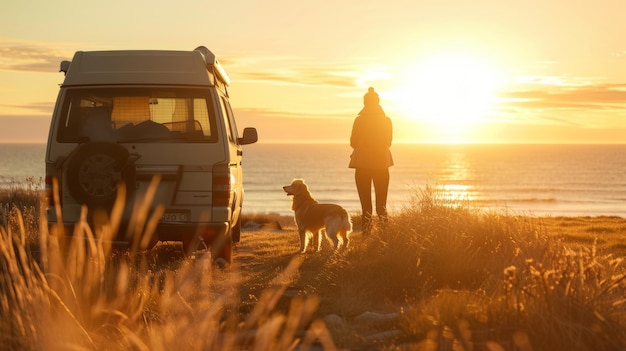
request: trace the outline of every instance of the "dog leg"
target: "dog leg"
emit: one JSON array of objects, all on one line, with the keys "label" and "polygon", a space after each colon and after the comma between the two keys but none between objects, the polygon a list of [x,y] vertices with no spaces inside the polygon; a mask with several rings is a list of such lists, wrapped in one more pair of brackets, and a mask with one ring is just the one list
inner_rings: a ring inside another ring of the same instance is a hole
[{"label": "dog leg", "polygon": [[300,253],[304,253],[306,252],[307,242],[307,235],[306,230],[299,230],[300,244]]},{"label": "dog leg", "polygon": [[371,234],[372,224],[372,218],[370,213],[364,213],[362,216],[362,231],[363,235],[369,235]]},{"label": "dog leg", "polygon": [[321,251],[322,241],[323,236],[322,235],[321,230],[317,230],[319,231],[314,232],[313,237],[313,242],[316,248],[317,252]]},{"label": "dog leg", "polygon": [[334,250],[337,250],[339,246],[339,240],[337,236],[337,232],[335,231],[327,231],[327,235],[328,239],[332,242]]},{"label": "dog leg", "polygon": [[343,248],[344,250],[348,248],[349,244],[348,232],[343,230],[339,232],[339,237],[340,235],[343,244]]}]

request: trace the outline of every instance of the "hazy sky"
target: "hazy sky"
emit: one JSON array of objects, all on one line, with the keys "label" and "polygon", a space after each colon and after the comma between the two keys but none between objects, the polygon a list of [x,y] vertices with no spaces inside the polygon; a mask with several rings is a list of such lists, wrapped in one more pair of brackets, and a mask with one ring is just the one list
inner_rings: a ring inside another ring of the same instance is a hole
[{"label": "hazy sky", "polygon": [[54,1],[14,1],[3,4],[0,13],[0,142],[46,140],[51,113],[63,75],[57,71],[61,60],[70,60],[75,50],[158,49],[190,50],[202,44],[218,55],[232,79],[230,92],[240,131],[245,126],[257,126],[261,142],[286,141],[348,141],[353,118],[362,106],[362,96],[371,85],[380,93],[382,107],[393,120],[395,141],[415,142],[468,141],[559,142],[626,142],[626,0],[573,1],[569,0],[473,0],[416,0],[396,1],[342,0],[307,2],[289,0],[267,1],[206,1],[112,0],[100,3],[70,0]]}]

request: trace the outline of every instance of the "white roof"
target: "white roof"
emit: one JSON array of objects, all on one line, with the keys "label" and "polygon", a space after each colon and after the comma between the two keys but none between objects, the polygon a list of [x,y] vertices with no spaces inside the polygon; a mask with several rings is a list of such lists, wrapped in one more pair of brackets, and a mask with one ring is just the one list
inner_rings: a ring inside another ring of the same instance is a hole
[{"label": "white roof", "polygon": [[218,77],[223,84],[228,85],[230,81],[229,77],[211,52],[202,46],[192,51],[169,51],[145,50],[76,52],[71,62],[65,61],[61,63],[61,70],[67,73],[63,86],[86,85],[110,85],[141,84],[211,86],[215,84],[214,77]]}]

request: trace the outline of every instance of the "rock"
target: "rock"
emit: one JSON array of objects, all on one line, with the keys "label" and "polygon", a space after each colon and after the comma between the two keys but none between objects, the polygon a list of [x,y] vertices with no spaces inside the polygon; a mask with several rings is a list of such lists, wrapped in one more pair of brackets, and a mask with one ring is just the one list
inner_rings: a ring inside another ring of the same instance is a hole
[{"label": "rock", "polygon": [[278,221],[274,221],[262,223],[259,223],[251,220],[246,222],[242,225],[242,229],[251,231],[258,230],[283,230],[282,226],[281,225]]},{"label": "rock", "polygon": [[275,221],[271,221],[273,222],[265,223],[261,224],[260,229],[265,230],[282,230],[282,227],[279,222]]},{"label": "rock", "polygon": [[243,229],[252,230],[258,230],[261,226],[262,225],[253,221],[248,221],[243,225]]},{"label": "rock", "polygon": [[324,317],[324,321],[329,328],[336,328],[344,325],[345,321],[339,315],[335,314],[330,314]]}]

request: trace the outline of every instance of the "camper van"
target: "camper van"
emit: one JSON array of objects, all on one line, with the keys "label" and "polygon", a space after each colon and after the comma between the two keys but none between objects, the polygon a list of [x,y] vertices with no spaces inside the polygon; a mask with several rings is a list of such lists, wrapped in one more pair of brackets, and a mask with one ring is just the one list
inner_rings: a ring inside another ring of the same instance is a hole
[{"label": "camper van", "polygon": [[204,46],[190,51],[163,51],[149,50],[76,52],[71,61],[62,61],[60,70],[65,73],[51,121],[45,161],[48,223],[52,226],[66,226],[65,235],[71,235],[73,225],[79,222],[84,207],[88,223],[96,224],[98,218],[109,216],[114,207],[124,206],[120,229],[110,240],[122,243],[137,241],[138,230],[132,214],[141,208],[158,220],[151,244],[157,241],[180,241],[186,253],[209,247],[214,256],[230,263],[232,243],[240,240],[242,203],[244,197],[242,165],[243,145],[257,142],[256,128],[246,128],[239,134],[229,100],[228,87],[231,80],[212,52]]}]

